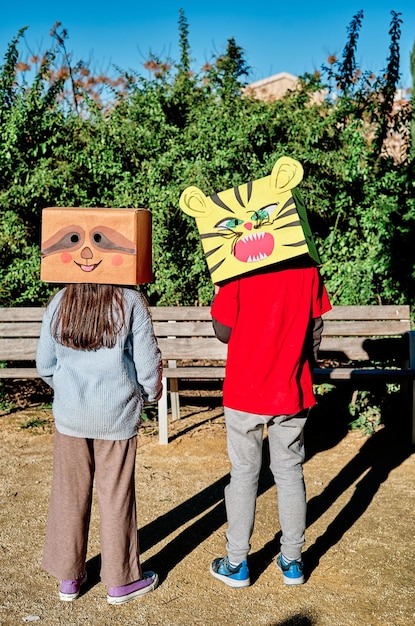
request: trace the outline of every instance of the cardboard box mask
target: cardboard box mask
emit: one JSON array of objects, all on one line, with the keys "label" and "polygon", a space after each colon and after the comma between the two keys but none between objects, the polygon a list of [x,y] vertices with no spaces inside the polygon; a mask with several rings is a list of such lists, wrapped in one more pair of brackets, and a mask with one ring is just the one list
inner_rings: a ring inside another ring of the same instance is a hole
[{"label": "cardboard box mask", "polygon": [[180,207],[187,214],[195,218],[211,277],[214,283],[237,277],[251,272],[307,253],[319,264],[319,259],[307,218],[306,210],[299,191],[295,188],[303,179],[303,168],[299,162],[289,157],[281,157],[277,161],[270,175],[207,197],[198,187],[191,186],[184,190],[180,198]]},{"label": "cardboard box mask", "polygon": [[98,208],[50,207],[44,209],[42,215],[41,260],[41,281],[57,283],[87,283],[132,285],[152,282],[151,223],[151,212],[143,209],[119,208]]}]

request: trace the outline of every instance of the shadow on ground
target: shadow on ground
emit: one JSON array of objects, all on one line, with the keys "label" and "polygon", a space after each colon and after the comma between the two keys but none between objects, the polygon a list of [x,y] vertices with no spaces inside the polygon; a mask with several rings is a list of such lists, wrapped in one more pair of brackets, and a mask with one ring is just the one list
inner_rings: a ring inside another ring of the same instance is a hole
[{"label": "shadow on ground", "polygon": [[[345,491],[358,481],[351,498],[323,533],[304,553],[307,575],[311,576],[323,555],[334,546],[365,512],[379,488],[391,471],[402,463],[413,451],[408,434],[400,428],[389,424],[366,440],[357,454],[332,479],[323,492],[308,502],[307,527],[312,524],[327,511]],[[140,545],[143,553],[184,527],[186,527],[145,563],[146,568],[157,569],[162,580],[179,562],[196,549],[206,539],[226,523],[226,517],[223,499],[224,488],[230,479],[227,474],[176,507],[140,529]],[[334,446],[347,434],[349,415],[345,410],[328,415],[326,411],[312,413],[307,429],[307,439],[310,450],[308,458],[320,451]],[[270,541],[249,557],[251,578],[253,584],[279,553],[280,533],[277,533]],[[269,455],[268,440],[264,439],[263,465],[260,477],[258,496],[275,486],[269,468]],[[88,562],[89,586],[99,582],[99,555]],[[280,626],[291,624],[309,625],[313,624],[311,616],[297,615]]]},{"label": "shadow on ground", "polygon": [[[368,508],[379,489],[391,472],[413,453],[413,447],[410,442],[410,426],[402,407],[397,404],[384,407],[384,426],[365,441],[357,453],[330,481],[321,493],[308,501],[307,527],[311,525],[328,511],[346,490],[355,485],[354,491],[349,500],[317,539],[304,553],[307,575],[311,576],[322,558],[330,548],[337,544]],[[143,566],[156,569],[162,581],[173,568],[195,550],[202,542],[226,523],[225,509],[223,499],[224,488],[230,479],[227,473],[179,505],[140,528],[140,544],[143,553],[160,543],[165,543]],[[312,409],[306,429],[307,462],[316,454],[332,448],[345,437],[349,429],[350,415],[348,409],[348,397],[344,389],[334,390]],[[250,567],[251,577],[253,584],[275,558],[279,551],[280,532],[250,556]],[[190,404],[201,419],[185,422],[175,437],[181,437],[209,421],[209,401],[204,397],[198,399],[192,398]],[[265,438],[263,450],[263,465],[260,477],[259,495],[275,488],[269,466],[268,442]],[[89,579],[84,592],[99,582],[100,554],[87,563]],[[313,616],[299,614],[276,626],[287,626],[291,625],[309,626],[313,624]],[[220,407],[220,396],[211,400],[215,408]],[[179,533],[172,540],[164,542],[175,533]]]}]

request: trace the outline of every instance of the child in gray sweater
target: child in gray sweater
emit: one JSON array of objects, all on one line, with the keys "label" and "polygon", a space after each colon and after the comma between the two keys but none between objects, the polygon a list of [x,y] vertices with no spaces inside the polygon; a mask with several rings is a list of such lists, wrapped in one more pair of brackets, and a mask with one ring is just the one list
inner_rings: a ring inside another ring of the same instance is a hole
[{"label": "child in gray sweater", "polygon": [[100,514],[102,567],[101,579],[108,587],[107,601],[111,604],[121,604],[154,589],[159,581],[156,572],[142,572],[138,544],[134,477],[138,427],[143,406],[158,401],[162,391],[162,361],[147,304],[141,293],[134,289],[110,285],[90,284],[72,284],[61,290],[48,305],[42,323],[36,362],[39,375],[54,389],[53,410],[55,424],[52,490],[42,565],[47,572],[61,580],[60,600],[75,601],[86,578],[85,567],[93,485],[95,479]]}]

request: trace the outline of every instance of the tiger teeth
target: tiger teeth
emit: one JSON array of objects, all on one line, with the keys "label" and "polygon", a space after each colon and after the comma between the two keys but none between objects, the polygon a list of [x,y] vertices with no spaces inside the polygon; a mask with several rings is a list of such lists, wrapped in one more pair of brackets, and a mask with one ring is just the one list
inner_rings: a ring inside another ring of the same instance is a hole
[{"label": "tiger teeth", "polygon": [[246,236],[241,240],[245,243],[249,243],[250,242],[259,240],[264,238],[265,234],[266,233],[262,232],[260,233],[254,233]]},{"label": "tiger teeth", "polygon": [[268,255],[264,254],[260,254],[256,256],[249,256],[247,260],[248,264],[250,262],[255,262],[266,259]]}]

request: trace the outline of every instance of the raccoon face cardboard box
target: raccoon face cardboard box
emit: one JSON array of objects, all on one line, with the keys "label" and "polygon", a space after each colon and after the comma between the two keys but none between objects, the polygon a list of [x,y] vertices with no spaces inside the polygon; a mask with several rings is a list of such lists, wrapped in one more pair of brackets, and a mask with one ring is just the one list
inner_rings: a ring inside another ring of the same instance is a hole
[{"label": "raccoon face cardboard box", "polygon": [[41,260],[41,280],[54,283],[88,283],[130,285],[152,282],[151,223],[151,212],[145,209],[107,208],[50,207],[44,209],[42,215]]}]

